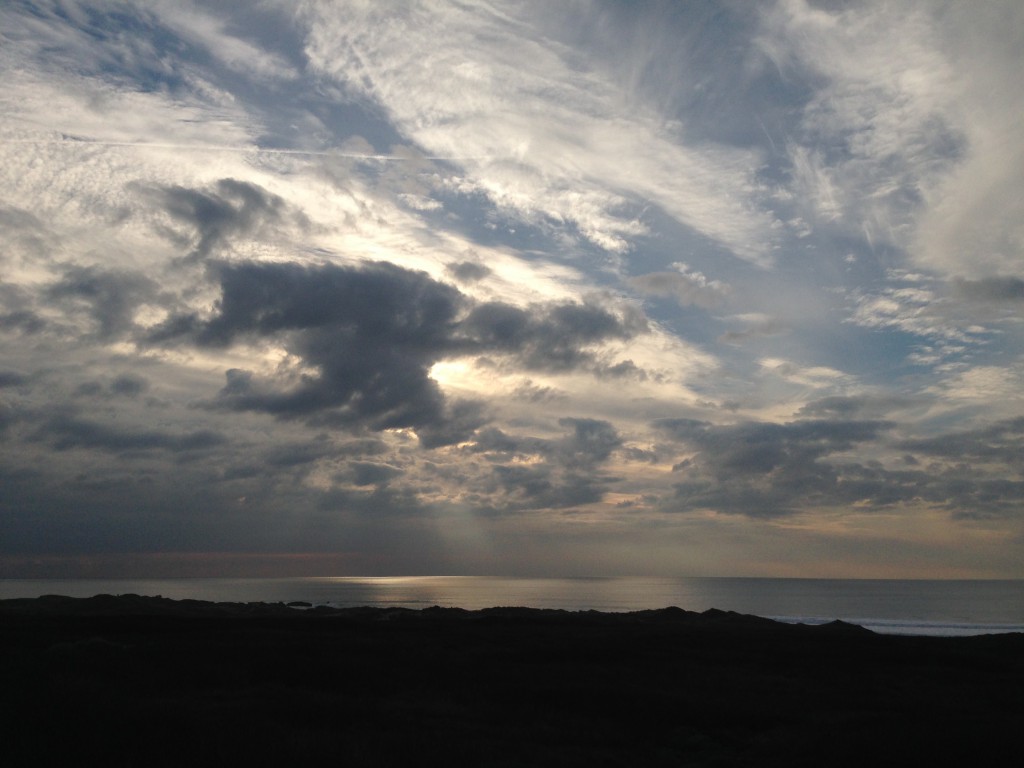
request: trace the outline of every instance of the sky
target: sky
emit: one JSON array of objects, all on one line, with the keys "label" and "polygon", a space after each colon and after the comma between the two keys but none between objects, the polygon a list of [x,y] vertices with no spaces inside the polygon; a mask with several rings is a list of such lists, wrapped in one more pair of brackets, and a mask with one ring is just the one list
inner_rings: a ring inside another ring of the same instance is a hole
[{"label": "sky", "polygon": [[0,578],[430,574],[988,578],[1024,578],[1024,3],[880,1],[508,2],[248,2],[8,0],[0,10]]}]

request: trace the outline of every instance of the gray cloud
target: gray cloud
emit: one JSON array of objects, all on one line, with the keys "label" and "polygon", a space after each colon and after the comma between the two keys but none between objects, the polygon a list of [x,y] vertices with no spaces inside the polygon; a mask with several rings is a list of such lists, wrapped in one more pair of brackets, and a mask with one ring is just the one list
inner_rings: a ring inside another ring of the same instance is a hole
[{"label": "gray cloud", "polygon": [[38,333],[44,329],[47,325],[46,321],[36,314],[27,310],[22,310],[0,314],[0,330],[10,331],[15,330],[21,331],[26,334],[33,334]]},{"label": "gray cloud", "polygon": [[891,412],[927,402],[923,397],[912,398],[897,396],[828,396],[808,403],[799,410],[799,416],[808,417],[845,419],[860,418],[880,418]]},{"label": "gray cloud", "polygon": [[716,281],[709,281],[701,273],[684,273],[676,271],[661,271],[629,278],[630,285],[647,294],[675,299],[681,306],[695,306],[707,309],[721,305],[730,294],[728,287]]},{"label": "gray cloud", "polygon": [[332,446],[322,439],[309,442],[289,443],[277,445],[268,450],[264,458],[267,466],[273,468],[307,467],[332,454]]},{"label": "gray cloud", "polygon": [[114,379],[110,385],[110,390],[113,394],[126,397],[135,397],[148,391],[151,383],[144,377],[132,374],[122,374]]},{"label": "gray cloud", "polygon": [[521,365],[534,370],[565,371],[580,368],[600,367],[593,353],[587,347],[611,340],[631,338],[647,330],[646,320],[638,313],[630,313],[620,317],[595,302],[579,304],[571,303],[534,305],[524,309],[500,302],[489,302],[474,307],[460,324],[459,331],[465,341],[467,350],[477,350],[482,353],[505,353],[513,355]]},{"label": "gray cloud", "polygon": [[351,462],[348,466],[349,470],[352,474],[352,483],[358,486],[384,485],[394,478],[402,475],[402,470],[386,464],[369,462]]},{"label": "gray cloud", "polygon": [[384,264],[367,265],[360,269],[340,267],[305,267],[294,264],[244,263],[218,266],[221,295],[216,314],[205,321],[193,316],[174,318],[152,337],[156,342],[182,336],[203,347],[226,347],[245,339],[277,338],[318,373],[265,382],[244,371],[230,370],[218,400],[221,407],[237,410],[263,411],[282,418],[302,418],[319,423],[386,429],[404,427],[446,432],[445,438],[456,441],[455,421],[471,431],[465,412],[450,414],[438,385],[428,375],[430,367],[449,349],[451,333],[464,299],[456,290],[419,273]]},{"label": "gray cloud", "polygon": [[677,483],[669,508],[684,510],[705,509],[754,517],[772,517],[818,507],[875,508],[917,502],[948,510],[955,518],[1013,514],[1019,507],[1024,481],[1006,477],[1001,467],[1011,466],[1018,475],[1024,472],[1024,419],[1007,420],[980,430],[895,442],[896,449],[953,460],[951,464],[924,466],[911,453],[900,457],[899,463],[910,469],[892,469],[877,461],[861,461],[831,456],[859,446],[886,446],[884,438],[894,424],[881,421],[815,420],[785,424],[747,423],[722,427],[695,420],[667,419],[655,424],[664,433],[696,450],[695,455],[675,467],[684,479]]},{"label": "gray cloud", "polygon": [[205,259],[233,238],[256,235],[265,229],[291,222],[299,224],[307,223],[302,215],[291,210],[282,198],[269,192],[255,183],[225,177],[206,190],[177,186],[141,188],[171,219],[184,225],[192,231],[187,241],[189,259]]},{"label": "gray cloud", "polygon": [[687,419],[665,419],[654,424],[660,431],[696,449],[696,455],[677,468],[687,477],[675,485],[675,502],[685,509],[711,508],[723,512],[765,517],[788,514],[810,503],[831,504],[843,497],[841,472],[824,458],[876,439],[892,424],[876,421],[810,421],[781,424],[752,422],[723,426]]},{"label": "gray cloud", "polygon": [[901,449],[924,455],[966,461],[1002,462],[1024,473],[1024,417],[997,422],[982,428],[941,435],[936,437],[902,440],[896,445]]},{"label": "gray cloud", "polygon": [[157,285],[150,279],[138,273],[124,270],[110,270],[95,266],[80,266],[75,265],[67,268],[61,278],[47,289],[47,297],[62,304],[72,313],[83,310],[95,324],[97,336],[104,341],[128,334],[134,327],[133,314],[143,304],[156,298],[158,293]]},{"label": "gray cloud", "polygon": [[223,445],[227,442],[226,436],[211,430],[199,430],[180,434],[150,430],[117,429],[95,421],[68,414],[50,417],[39,427],[35,435],[36,439],[45,439],[58,451],[74,449],[93,449],[120,454],[129,454],[153,450],[180,453],[205,450]]},{"label": "gray cloud", "polygon": [[1015,302],[1024,301],[1024,280],[1016,277],[990,277],[977,280],[971,280],[960,278],[954,278],[952,284],[955,295],[973,301],[986,302],[984,301]]},{"label": "gray cloud", "polygon": [[[623,443],[615,427],[607,421],[582,418],[561,418],[557,423],[569,432],[560,439],[515,436],[493,427],[479,431],[473,444],[467,449],[470,453],[481,454],[493,465],[488,482],[483,483],[488,504],[497,504],[496,511],[512,511],[521,509],[568,508],[601,501],[608,486],[617,480],[603,474],[599,468]],[[496,490],[505,501],[498,503],[492,495]]]},{"label": "gray cloud", "polygon": [[775,319],[771,319],[756,323],[742,330],[729,330],[719,336],[718,341],[722,343],[733,344],[741,344],[758,338],[774,336],[787,332],[791,329],[787,324]]},{"label": "gray cloud", "polygon": [[476,282],[483,279],[491,274],[492,270],[484,265],[474,262],[466,261],[447,265],[446,270],[451,275],[457,280],[461,282],[468,283]]},{"label": "gray cloud", "polygon": [[[566,572],[719,572],[742,559],[747,573],[864,576],[890,550],[908,554],[899,575],[1019,576],[1024,443],[1020,390],[1024,277],[1020,267],[1019,40],[1019,1],[995,0],[985,7],[876,2],[702,3],[426,3],[411,15],[386,4],[334,4],[14,0],[0,4],[4,87],[0,124],[0,572],[5,552],[88,558],[102,552],[181,553],[181,563],[210,552],[336,552],[338,572]],[[987,517],[984,527],[937,522],[937,509],[952,518]],[[798,527],[743,521],[799,513]],[[838,542],[833,524],[844,511],[857,517]],[[565,551],[592,553],[566,566]],[[705,420],[651,422],[668,414]]]},{"label": "gray cloud", "polygon": [[227,347],[242,341],[275,338],[317,372],[262,380],[249,371],[230,369],[217,401],[219,407],[242,411],[263,411],[281,418],[300,418],[320,424],[375,429],[414,428],[425,448],[463,441],[487,420],[481,404],[457,400],[448,402],[429,373],[432,364],[451,355],[504,353],[535,368],[561,370],[597,364],[589,346],[611,339],[629,338],[646,327],[640,315],[618,316],[596,304],[547,304],[526,310],[498,302],[476,305],[454,288],[422,274],[379,261],[359,267],[324,266],[310,267],[280,263],[217,264],[215,271],[222,292],[213,317],[190,315],[173,317],[149,337],[150,344],[186,340],[203,347]]},{"label": "gray cloud", "polygon": [[533,466],[499,465],[494,468],[494,478],[500,488],[507,496],[507,501],[499,511],[510,511],[524,509],[565,509],[598,502],[602,500],[610,479],[595,475],[572,472],[560,473],[550,466]]},{"label": "gray cloud", "polygon": [[15,387],[24,385],[29,380],[23,375],[14,371],[0,371],[0,388]]},{"label": "gray cloud", "polygon": [[613,452],[622,445],[622,441],[612,424],[604,420],[573,418],[563,418],[558,421],[560,426],[572,429],[572,434],[557,443],[555,449],[559,462],[568,467],[580,469],[592,469],[596,465],[607,460]]}]

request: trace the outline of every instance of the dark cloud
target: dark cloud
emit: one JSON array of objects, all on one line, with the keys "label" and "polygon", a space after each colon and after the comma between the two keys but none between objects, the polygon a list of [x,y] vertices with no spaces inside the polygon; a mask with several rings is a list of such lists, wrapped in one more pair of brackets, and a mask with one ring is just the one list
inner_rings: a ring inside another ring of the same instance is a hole
[{"label": "dark cloud", "polygon": [[22,386],[27,383],[28,379],[23,375],[14,371],[0,371],[0,388],[15,387]]},{"label": "dark cloud", "polygon": [[0,399],[0,435],[3,435],[18,419],[18,415],[14,408]]},{"label": "dark cloud", "polygon": [[319,441],[285,444],[275,446],[268,451],[265,457],[266,464],[271,467],[278,468],[284,468],[308,466],[333,453],[332,447],[324,439]]},{"label": "dark cloud", "polygon": [[1024,280],[1016,277],[1005,276],[985,278],[978,280],[970,280],[956,277],[952,282],[953,291],[957,296],[973,301],[985,302],[989,301],[1012,302],[1024,301]]},{"label": "dark cloud", "polygon": [[800,416],[808,417],[845,419],[858,418],[877,418],[896,410],[927,402],[922,398],[911,398],[896,396],[829,396],[805,404],[798,412]]},{"label": "dark cloud", "polygon": [[367,462],[350,462],[348,468],[351,475],[353,484],[357,486],[384,485],[394,478],[403,475],[402,470],[386,464]]},{"label": "dark cloud", "polygon": [[23,209],[11,207],[0,204],[0,232],[3,232],[3,243],[0,258],[16,255],[47,259],[59,248],[58,240],[37,216]]},{"label": "dark cloud", "polygon": [[200,346],[226,347],[240,341],[275,338],[317,372],[274,381],[259,380],[247,371],[231,370],[219,398],[220,407],[267,412],[282,418],[301,418],[318,423],[378,429],[411,428],[422,430],[432,444],[456,441],[480,424],[471,417],[472,407],[447,404],[437,384],[429,376],[429,368],[451,348],[451,334],[465,300],[458,291],[423,274],[380,263],[357,268],[329,266],[311,267],[279,263],[244,263],[218,266],[221,294],[215,315],[205,321],[194,317],[175,318],[153,337],[159,342],[182,334]]},{"label": "dark cloud", "polygon": [[563,418],[558,421],[560,426],[573,429],[571,435],[556,443],[555,450],[559,462],[565,466],[580,469],[591,469],[608,459],[614,451],[622,445],[622,440],[612,425],[607,421],[591,419]]},{"label": "dark cloud", "polygon": [[934,437],[904,440],[896,444],[898,448],[918,454],[961,461],[984,462],[1002,462],[1024,473],[1024,416],[995,423],[979,429],[945,434]]},{"label": "dark cloud", "polygon": [[107,397],[133,399],[148,391],[150,386],[149,380],[144,377],[129,373],[117,376],[108,384],[98,381],[86,381],[79,384],[75,387],[74,392],[78,397]]},{"label": "dark cloud", "polygon": [[473,445],[467,449],[470,453],[483,454],[493,465],[489,484],[485,483],[484,491],[488,495],[497,492],[504,502],[500,504],[491,499],[497,511],[511,511],[521,509],[566,508],[597,502],[603,498],[609,484],[616,481],[600,472],[600,466],[623,444],[620,437],[609,421],[574,418],[563,418],[557,423],[569,431],[564,437],[557,439],[515,436],[493,427],[480,430]]},{"label": "dark cloud", "polygon": [[84,397],[96,397],[103,394],[103,386],[101,382],[97,381],[88,381],[79,384],[74,390],[76,395]]},{"label": "dark cloud", "polygon": [[612,479],[593,474],[586,474],[574,472],[560,473],[548,465],[531,466],[509,465],[494,466],[493,475],[499,488],[506,495],[506,501],[499,511],[509,511],[527,509],[566,509],[601,501]]},{"label": "dark cloud", "polygon": [[570,431],[565,437],[553,440],[534,437],[514,436],[494,427],[480,430],[468,450],[473,453],[497,454],[504,458],[540,456],[563,466],[576,469],[591,468],[607,460],[615,450],[622,446],[622,440],[612,424],[603,420],[580,418],[561,418],[557,424]]},{"label": "dark cloud", "polygon": [[695,445],[710,459],[716,471],[724,472],[759,473],[770,472],[782,466],[814,460],[832,453],[852,448],[855,444],[876,439],[882,431],[892,426],[889,422],[869,421],[839,421],[817,420],[786,423],[746,422],[741,424],[720,426],[706,422],[687,419],[664,419],[655,423],[656,427],[678,440]]},{"label": "dark cloud", "polygon": [[[672,419],[656,423],[661,430],[696,452],[674,468],[684,478],[676,485],[672,508],[685,510],[702,509],[760,517],[770,517],[818,507],[879,508],[908,503],[923,503],[949,511],[955,518],[1014,514],[1024,496],[1024,481],[1004,476],[1006,465],[1024,474],[1024,419],[1007,420],[979,430],[885,444],[884,439],[893,424],[880,421],[815,420],[785,424],[749,423],[721,427],[694,420]],[[872,443],[911,452],[898,458],[899,469],[890,468],[877,461],[857,461],[832,455]],[[914,454],[951,461],[923,466]]]},{"label": "dark cloud", "polygon": [[462,442],[470,438],[478,428],[488,421],[483,404],[477,401],[455,400],[447,404],[443,413],[443,418],[420,425],[416,431],[421,444],[424,448],[433,448]]},{"label": "dark cloud", "polygon": [[476,306],[458,290],[425,274],[378,262],[356,267],[326,265],[307,267],[291,263],[236,263],[215,265],[222,295],[212,317],[180,316],[172,318],[149,337],[152,344],[186,340],[204,347],[227,347],[239,342],[275,339],[317,373],[284,374],[273,380],[261,379],[249,371],[230,369],[216,404],[221,408],[266,412],[281,418],[300,418],[318,424],[378,430],[393,428],[413,428],[426,448],[462,442],[488,420],[480,403],[446,399],[429,372],[434,363],[452,355],[504,353],[532,367],[560,370],[597,365],[589,347],[609,339],[628,338],[646,327],[638,314],[621,317],[595,303],[546,304],[526,310],[496,302]]},{"label": "dark cloud", "polygon": [[678,467],[687,478],[676,485],[676,503],[687,509],[707,508],[757,517],[787,514],[809,504],[832,504],[846,495],[839,468],[824,459],[831,455],[877,439],[892,424],[876,421],[809,421],[780,424],[752,422],[723,426],[687,419],[665,419],[654,425],[671,437],[692,447],[696,455]]},{"label": "dark cloud", "polygon": [[149,389],[150,383],[146,378],[132,374],[124,374],[115,378],[110,385],[110,391],[115,395],[132,398],[144,393]]},{"label": "dark cloud", "polygon": [[475,453],[499,454],[508,457],[518,454],[531,454],[544,452],[548,442],[534,438],[523,438],[511,435],[495,427],[489,427],[478,431],[469,450]]},{"label": "dark cloud", "polygon": [[640,368],[631,359],[608,365],[599,363],[593,366],[592,371],[595,375],[605,378],[621,378],[634,379],[640,381],[646,381],[648,377],[647,372]]},{"label": "dark cloud", "polygon": [[451,275],[457,280],[461,282],[468,283],[476,282],[483,279],[491,274],[492,270],[484,265],[474,262],[466,261],[447,265],[446,270]]},{"label": "dark cloud", "polygon": [[171,219],[193,230],[186,243],[191,249],[188,255],[189,259],[205,259],[233,238],[254,236],[267,228],[290,222],[301,225],[307,224],[301,215],[290,210],[282,198],[253,183],[229,178],[218,180],[212,187],[202,190],[177,186],[141,188]]},{"label": "dark cloud", "polygon": [[380,455],[385,453],[389,450],[388,445],[384,441],[373,438],[360,438],[343,442],[336,447],[336,453],[340,456],[367,456]]},{"label": "dark cloud", "polygon": [[647,329],[646,321],[638,312],[619,316],[595,302],[534,305],[525,309],[498,302],[490,302],[475,306],[458,328],[469,348],[478,350],[482,353],[506,353],[514,356],[521,365],[534,370],[561,371],[599,366],[593,353],[587,348],[606,341],[630,339]]},{"label": "dark cloud", "polygon": [[133,316],[140,306],[155,299],[158,293],[156,283],[139,273],[122,270],[107,270],[97,266],[76,266],[68,267],[62,277],[47,289],[47,297],[64,305],[73,312],[83,308],[96,324],[96,334],[103,340],[109,340],[126,334],[134,328]]},{"label": "dark cloud", "polygon": [[541,386],[535,385],[532,381],[528,380],[516,387],[513,393],[515,399],[536,403],[554,400],[563,400],[567,398],[566,394],[548,386]]},{"label": "dark cloud", "polygon": [[180,434],[150,430],[117,429],[95,421],[65,414],[52,417],[42,424],[34,437],[48,441],[55,450],[61,451],[80,448],[97,450],[119,454],[128,454],[146,451],[157,450],[179,453],[205,450],[223,445],[228,441],[224,435],[210,430],[200,430]]},{"label": "dark cloud", "polygon": [[0,314],[0,330],[8,331],[15,330],[20,331],[26,334],[34,334],[44,330],[47,324],[45,320],[32,311],[26,310],[20,310],[12,312]]}]

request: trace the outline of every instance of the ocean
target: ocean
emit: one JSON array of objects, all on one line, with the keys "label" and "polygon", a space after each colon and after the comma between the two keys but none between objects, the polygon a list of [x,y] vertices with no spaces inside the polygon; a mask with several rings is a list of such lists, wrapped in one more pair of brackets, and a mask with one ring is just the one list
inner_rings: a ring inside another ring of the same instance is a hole
[{"label": "ocean", "polygon": [[471,576],[406,576],[398,577],[315,577],[258,579],[214,578],[142,580],[0,580],[0,599],[59,594],[75,597],[130,593],[170,598],[234,602],[302,602],[339,607],[363,606],[423,608],[435,605],[470,609],[503,606],[619,612],[675,606],[695,612],[714,608],[756,615],[792,623],[818,624],[840,619],[881,633],[947,636],[1024,632],[1024,580],[877,580],[692,577],[688,578],[518,578]]}]

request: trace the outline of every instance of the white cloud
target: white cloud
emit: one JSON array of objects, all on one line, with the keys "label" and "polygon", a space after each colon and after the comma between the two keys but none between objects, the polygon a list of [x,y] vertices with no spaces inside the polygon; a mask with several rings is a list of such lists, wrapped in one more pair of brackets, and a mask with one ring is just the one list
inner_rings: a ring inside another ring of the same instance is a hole
[{"label": "white cloud", "polygon": [[202,46],[214,57],[236,72],[272,81],[290,81],[298,77],[300,73],[279,55],[262,49],[251,43],[225,31],[224,23],[210,15],[189,0],[160,0],[155,5],[155,9],[163,23],[184,37]]},{"label": "white cloud", "polygon": [[1020,52],[1024,46],[1024,7],[1014,1],[977,4],[862,3],[835,12],[814,8],[804,0],[784,0],[762,13],[761,50],[789,77],[823,81],[802,113],[801,136],[789,146],[794,185],[806,216],[865,239],[872,248],[882,244],[906,250],[919,265],[947,276],[994,276],[1020,273],[1024,242],[1024,122],[1024,98],[1019,86]]},{"label": "white cloud", "polygon": [[465,172],[462,189],[482,192],[504,210],[529,220],[551,220],[575,226],[584,238],[610,251],[627,251],[633,238],[647,231],[639,213],[642,205],[653,202],[679,221],[726,246],[739,257],[761,265],[769,263],[770,217],[756,207],[753,177],[760,160],[753,152],[722,147],[686,147],[652,116],[622,114],[622,95],[589,66],[584,51],[570,49],[517,15],[530,12],[519,6],[480,4],[469,8],[447,5],[405,4],[399,13],[391,6],[357,3],[340,7],[327,3],[310,3],[307,7],[311,21],[307,49],[312,65],[361,97],[371,97],[383,106],[404,134],[434,154],[476,158],[459,162]]},{"label": "white cloud", "polygon": [[968,142],[963,160],[941,184],[926,192],[927,209],[919,222],[913,252],[920,264],[948,275],[973,277],[1024,274],[1024,141],[1024,94],[1020,86],[1021,52],[1024,48],[1024,5],[1012,0],[1002,3],[950,4],[942,18],[944,40],[958,66],[954,92],[961,106],[960,119]]},{"label": "white cloud", "polygon": [[799,133],[789,148],[794,184],[806,214],[815,220],[867,238],[870,244],[888,243],[902,248],[909,243],[922,194],[939,183],[955,162],[962,141],[951,88],[955,81],[955,69],[939,43],[929,7],[906,3],[868,3],[851,6],[838,13],[813,8],[804,0],[788,0],[775,4],[762,14],[762,31],[757,44],[787,78],[800,78],[815,85],[814,94],[803,110]]}]

